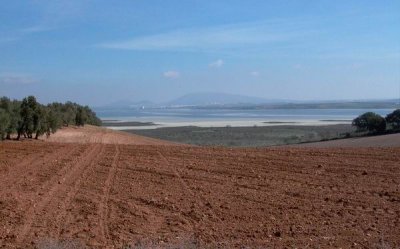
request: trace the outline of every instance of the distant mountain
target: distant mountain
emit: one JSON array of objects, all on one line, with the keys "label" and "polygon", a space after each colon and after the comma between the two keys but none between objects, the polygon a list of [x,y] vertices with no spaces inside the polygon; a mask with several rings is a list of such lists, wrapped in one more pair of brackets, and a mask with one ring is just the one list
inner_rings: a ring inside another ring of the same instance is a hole
[{"label": "distant mountain", "polygon": [[187,94],[183,96],[166,103],[167,106],[204,106],[215,105],[248,104],[258,104],[282,102],[278,100],[268,100],[263,98],[240,95],[223,93],[209,92],[202,92],[200,93],[195,93]]},{"label": "distant mountain", "polygon": [[296,109],[363,109],[367,110],[380,109],[398,109],[400,105],[399,101],[393,100],[374,100],[370,101],[360,100],[358,101],[292,101],[284,103],[285,102],[277,103],[279,102],[271,103],[255,104],[233,105],[206,106],[198,106],[195,108],[206,109],[210,109],[208,108],[217,109],[246,110],[250,110],[251,109],[255,110],[268,109],[287,109],[291,110]]},{"label": "distant mountain", "polygon": [[242,95],[211,92],[198,92],[184,95],[171,101],[162,103],[156,103],[149,101],[138,101],[124,100],[113,102],[104,106],[96,107],[96,110],[133,109],[164,108],[178,108],[182,107],[203,108],[217,108],[240,109],[347,109],[351,108],[355,109],[376,108],[399,108],[400,103],[398,99],[374,100],[313,100],[289,100],[267,99]]}]

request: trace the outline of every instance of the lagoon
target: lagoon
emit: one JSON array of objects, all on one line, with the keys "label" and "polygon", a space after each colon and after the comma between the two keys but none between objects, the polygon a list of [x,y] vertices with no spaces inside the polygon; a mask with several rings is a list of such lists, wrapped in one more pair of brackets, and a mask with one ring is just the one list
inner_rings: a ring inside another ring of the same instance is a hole
[{"label": "lagoon", "polygon": [[211,127],[221,127],[230,126],[235,127],[258,126],[295,125],[311,125],[350,124],[352,120],[361,114],[369,111],[376,112],[384,117],[394,109],[273,109],[251,110],[209,109],[171,108],[138,109],[124,108],[119,109],[96,109],[96,112],[102,120],[108,120],[112,122],[151,122],[156,125],[126,126],[109,126],[109,128],[121,130],[134,129],[152,129],[164,127],[177,127],[188,126]]}]

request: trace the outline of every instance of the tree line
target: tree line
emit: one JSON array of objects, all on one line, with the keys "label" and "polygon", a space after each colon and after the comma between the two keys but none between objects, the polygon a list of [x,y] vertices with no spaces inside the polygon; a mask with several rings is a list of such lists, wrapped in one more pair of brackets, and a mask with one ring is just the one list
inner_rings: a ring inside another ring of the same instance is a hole
[{"label": "tree line", "polygon": [[361,115],[353,120],[352,125],[356,127],[357,131],[364,132],[366,131],[374,133],[381,133],[387,131],[400,131],[400,108],[390,113],[385,118],[373,112],[367,112]]},{"label": "tree line", "polygon": [[21,101],[17,100],[11,100],[6,97],[0,97],[0,140],[11,139],[12,133],[17,135],[16,139],[19,140],[21,136],[38,139],[38,137],[45,134],[49,136],[63,126],[67,126],[71,125],[82,126],[88,124],[99,126],[101,125],[101,120],[97,117],[95,112],[91,110],[88,106],[82,106],[76,103],[71,102],[61,103],[56,102],[45,105],[39,103],[34,96],[28,96]]}]

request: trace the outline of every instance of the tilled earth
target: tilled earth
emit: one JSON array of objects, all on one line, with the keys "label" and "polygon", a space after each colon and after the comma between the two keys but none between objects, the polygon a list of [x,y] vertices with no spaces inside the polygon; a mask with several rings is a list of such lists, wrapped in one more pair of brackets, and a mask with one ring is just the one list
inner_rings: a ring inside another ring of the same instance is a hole
[{"label": "tilled earth", "polygon": [[0,142],[0,245],[5,248],[25,248],[46,247],[46,243],[78,243],[89,248],[122,248],[132,244],[132,248],[178,246],[197,248],[247,248],[396,248],[400,246],[400,148],[333,148],[329,149],[303,148],[239,149],[150,145],[136,145],[85,143],[24,142]]}]

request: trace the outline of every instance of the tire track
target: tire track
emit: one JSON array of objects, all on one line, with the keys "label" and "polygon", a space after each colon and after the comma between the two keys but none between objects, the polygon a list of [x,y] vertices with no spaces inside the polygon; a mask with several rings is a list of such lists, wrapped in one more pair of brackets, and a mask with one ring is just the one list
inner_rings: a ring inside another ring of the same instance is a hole
[{"label": "tire track", "polygon": [[[72,188],[65,194],[67,195],[59,206],[59,209],[62,211],[58,214],[57,219],[59,224],[65,224],[63,225],[69,224],[68,222],[67,213],[70,208],[71,204],[71,200],[75,197],[80,189],[81,184],[84,179],[86,179],[90,169],[92,169],[96,163],[100,161],[101,158],[96,155],[104,155],[105,148],[105,144],[97,144],[97,150],[89,156],[85,158],[84,162],[81,162],[83,168],[80,172],[79,178],[72,183]],[[61,232],[64,228],[58,227],[56,231],[57,235],[60,236]]]},{"label": "tire track", "polygon": [[[129,236],[126,241],[136,240],[140,234],[147,235],[152,235],[159,234],[163,229],[165,219],[171,212],[152,205],[151,200],[147,200],[143,195],[144,191],[139,181],[135,181],[136,178],[127,177],[131,172],[126,172],[127,168],[127,164],[131,165],[130,161],[122,160],[129,156],[133,161],[138,162],[137,154],[141,154],[142,148],[135,148],[134,153],[127,153],[125,145],[119,145],[120,154],[118,166],[116,168],[114,181],[111,181],[112,186],[108,201],[107,212],[107,222],[104,222],[107,230],[106,236],[108,236],[107,240],[108,244],[103,243],[103,247],[108,248],[123,248],[121,233],[122,224],[128,224],[128,230]],[[137,178],[147,178],[139,173],[141,172],[134,172]],[[148,224],[145,230],[142,229],[143,224]],[[158,154],[154,153],[155,157]],[[126,231],[126,227],[123,229]]]},{"label": "tire track", "polygon": [[187,191],[194,197],[196,196],[189,186],[188,186],[179,173],[175,168],[170,165],[168,160],[166,158],[161,152],[157,151],[158,154],[161,158],[166,164],[173,172],[179,180],[181,184],[185,189]]},{"label": "tire track", "polygon": [[[38,218],[38,216],[41,218],[40,214],[51,206],[48,204],[55,198],[62,196],[61,192],[63,191],[64,184],[67,182],[73,181],[80,176],[85,167],[96,155],[100,147],[100,144],[94,144],[88,149],[90,150],[84,157],[81,162],[74,165],[72,169],[64,174],[58,182],[55,181],[49,188],[44,197],[35,205],[29,209],[25,215],[26,219],[24,224],[20,231],[17,233],[16,244],[22,244],[26,238],[31,230],[34,223]],[[50,213],[55,210],[50,209]]]},{"label": "tire track", "polygon": [[[65,163],[65,160],[71,160],[71,157],[78,158],[84,153],[79,150],[83,149],[83,146],[69,146],[55,147],[52,151],[48,151],[47,146],[45,150],[49,152],[44,155],[38,154],[38,161],[34,162],[15,178],[10,178],[6,181],[1,183],[2,188],[4,193],[10,193],[5,195],[0,195],[2,199],[5,196],[13,196],[12,199],[16,201],[12,213],[22,219],[14,219],[11,217],[7,217],[4,222],[5,222],[9,225],[2,228],[12,231],[13,241],[12,245],[16,244],[19,234],[19,228],[22,228],[24,224],[23,221],[26,220],[26,216],[32,215],[33,211],[32,211],[41,200],[48,190],[50,188],[57,182],[60,177],[60,173],[72,167],[70,163]],[[16,175],[14,171],[11,175]],[[20,172],[21,168],[16,171]]]},{"label": "tire track", "polygon": [[115,179],[120,153],[119,145],[117,143],[115,146],[115,152],[112,163],[111,168],[109,171],[105,184],[104,189],[104,193],[101,199],[99,208],[100,210],[100,216],[99,225],[101,237],[101,241],[103,242],[103,246],[109,245],[108,244],[108,242],[110,238],[109,232],[108,221],[108,217],[109,209],[108,204],[110,195],[110,191],[113,183]]},{"label": "tire track", "polygon": [[[206,208],[207,206],[203,197],[195,194],[192,190],[187,184],[184,179],[176,169],[170,165],[169,161],[166,158],[160,151],[157,151],[157,152],[161,158],[166,164],[173,172],[177,177],[179,180],[181,184],[190,195],[192,195],[193,199],[200,204],[199,206],[203,208]],[[214,217],[215,218],[220,222],[222,222],[222,221],[218,215],[210,208],[208,209]],[[204,214],[205,214],[204,211],[200,211]]]}]

